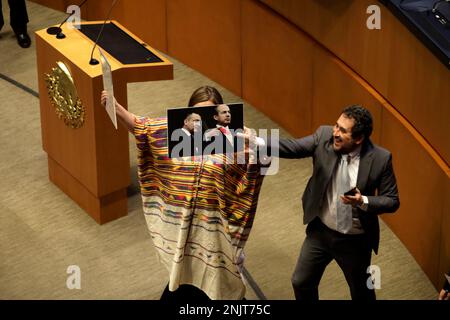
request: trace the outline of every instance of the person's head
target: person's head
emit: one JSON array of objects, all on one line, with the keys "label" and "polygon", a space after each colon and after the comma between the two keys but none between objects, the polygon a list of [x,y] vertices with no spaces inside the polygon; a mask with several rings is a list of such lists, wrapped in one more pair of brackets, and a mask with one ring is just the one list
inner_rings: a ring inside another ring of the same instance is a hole
[{"label": "person's head", "polygon": [[184,123],[183,128],[187,130],[192,134],[197,131],[200,130],[201,126],[201,118],[199,114],[195,113],[191,113],[189,114],[188,114],[184,121]]},{"label": "person's head", "polygon": [[217,89],[213,87],[209,86],[202,86],[195,90],[191,96],[189,100],[188,105],[189,107],[198,106],[203,106],[216,105],[223,104],[223,99],[221,95]]},{"label": "person's head", "polygon": [[333,147],[335,151],[346,154],[353,151],[369,138],[373,129],[373,123],[371,114],[368,110],[359,105],[351,105],[343,110],[333,129]]},{"label": "person's head", "polygon": [[225,127],[229,125],[231,121],[231,115],[229,106],[225,104],[219,104],[215,109],[216,113],[214,116],[214,118],[217,124]]}]

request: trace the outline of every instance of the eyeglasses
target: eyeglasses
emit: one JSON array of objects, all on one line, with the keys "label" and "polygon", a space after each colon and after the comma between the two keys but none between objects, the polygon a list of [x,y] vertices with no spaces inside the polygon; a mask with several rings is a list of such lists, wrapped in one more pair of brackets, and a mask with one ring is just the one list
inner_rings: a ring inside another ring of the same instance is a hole
[{"label": "eyeglasses", "polygon": [[449,15],[450,11],[450,0],[440,0],[436,2],[435,3],[431,11],[435,17],[442,25],[446,27],[450,27],[450,23],[447,16],[445,15]]}]

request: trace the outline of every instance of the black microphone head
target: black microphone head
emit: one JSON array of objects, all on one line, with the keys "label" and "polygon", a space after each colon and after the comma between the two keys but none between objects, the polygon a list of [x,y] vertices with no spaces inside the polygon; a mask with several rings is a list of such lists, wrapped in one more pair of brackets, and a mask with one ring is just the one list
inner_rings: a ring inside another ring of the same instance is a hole
[{"label": "black microphone head", "polygon": [[60,32],[56,35],[57,40],[58,39],[64,39],[66,37],[64,33]]},{"label": "black microphone head", "polygon": [[99,63],[99,61],[97,59],[93,58],[91,58],[89,62],[89,64],[94,65],[100,64]]},{"label": "black microphone head", "polygon": [[53,27],[55,26],[47,28],[47,30],[46,30],[48,34],[55,35],[59,35],[57,34],[61,33],[62,29],[59,27]]}]

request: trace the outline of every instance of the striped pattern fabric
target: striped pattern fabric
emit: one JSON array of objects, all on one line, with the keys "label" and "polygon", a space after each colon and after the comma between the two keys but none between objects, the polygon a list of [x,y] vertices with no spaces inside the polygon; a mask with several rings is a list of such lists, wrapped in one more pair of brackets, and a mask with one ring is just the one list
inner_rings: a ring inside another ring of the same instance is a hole
[{"label": "striped pattern fabric", "polygon": [[201,289],[212,299],[242,299],[245,294],[245,287],[240,272],[243,262],[243,249],[251,231],[257,205],[257,201],[263,178],[258,164],[234,164],[226,161],[226,155],[219,154],[196,159],[189,157],[177,159],[168,157],[167,134],[167,118],[150,119],[143,117],[137,117],[135,123],[134,133],[138,150],[138,176],[140,184],[144,212],[149,232],[160,260],[169,272],[169,290],[174,291],[182,284],[191,284]]}]

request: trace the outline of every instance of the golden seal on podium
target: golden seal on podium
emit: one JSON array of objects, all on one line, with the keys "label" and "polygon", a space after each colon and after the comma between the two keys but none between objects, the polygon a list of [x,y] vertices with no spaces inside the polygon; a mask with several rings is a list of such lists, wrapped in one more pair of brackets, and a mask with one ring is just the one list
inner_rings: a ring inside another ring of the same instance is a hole
[{"label": "golden seal on podium", "polygon": [[62,62],[58,61],[57,66],[52,69],[50,74],[45,73],[45,79],[49,96],[52,104],[55,108],[55,111],[58,117],[63,120],[66,125],[74,129],[79,128],[84,124],[85,116],[85,110],[78,96],[73,79],[67,66]]}]

